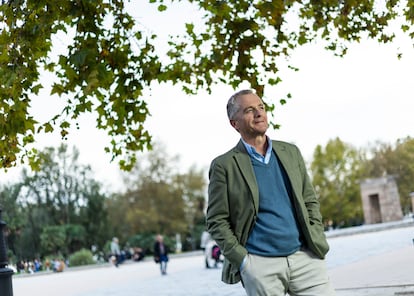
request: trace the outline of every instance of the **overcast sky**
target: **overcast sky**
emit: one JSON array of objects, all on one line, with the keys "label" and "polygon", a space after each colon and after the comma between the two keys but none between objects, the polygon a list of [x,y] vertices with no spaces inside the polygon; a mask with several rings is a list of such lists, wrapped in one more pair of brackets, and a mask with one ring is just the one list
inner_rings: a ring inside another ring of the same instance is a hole
[{"label": "overcast sky", "polygon": [[[298,145],[307,161],[311,161],[312,153],[317,145],[325,145],[331,139],[336,137],[358,148],[380,141],[392,143],[401,138],[414,135],[414,110],[412,72],[414,68],[414,51],[409,38],[401,38],[392,44],[382,45],[372,42],[364,41],[350,48],[345,58],[334,57],[332,53],[324,51],[321,45],[317,44],[297,49],[291,59],[291,63],[300,68],[299,72],[287,71],[281,73],[283,81],[282,85],[265,90],[268,98],[280,98],[289,91],[293,96],[287,104],[277,109],[275,119],[281,126],[280,130],[269,130],[268,135],[272,138],[291,142]],[[239,139],[239,135],[228,123],[225,106],[228,99],[235,91],[226,85],[214,87],[212,94],[203,93],[193,96],[187,96],[177,87],[161,87],[153,90],[148,101],[150,111],[152,115],[145,125],[153,136],[154,140],[167,145],[167,151],[172,155],[179,155],[181,159],[180,163],[184,169],[194,165],[201,168],[207,168],[214,157],[232,148]],[[109,164],[110,157],[102,151],[108,140],[103,132],[96,131],[95,124],[92,117],[83,117],[81,129],[72,134],[66,144],[75,145],[80,149],[81,162],[91,164],[96,173],[97,178],[111,188],[122,188],[116,164]],[[180,9],[173,11],[161,21],[147,13],[138,19],[154,31],[172,29],[178,24],[177,20],[192,14]],[[33,109],[46,119],[51,100],[47,95],[33,101]],[[40,137],[39,146],[57,146],[60,140],[58,136]],[[20,169],[12,169],[5,176],[3,172],[0,176],[3,180],[14,179]],[[403,51],[403,58],[398,60],[396,54]],[[143,10],[135,10],[141,14]]]}]

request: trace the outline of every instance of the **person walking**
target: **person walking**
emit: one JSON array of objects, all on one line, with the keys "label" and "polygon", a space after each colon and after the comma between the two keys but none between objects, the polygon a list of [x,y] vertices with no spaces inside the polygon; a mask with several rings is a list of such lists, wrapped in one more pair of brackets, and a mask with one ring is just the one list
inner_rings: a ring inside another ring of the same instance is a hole
[{"label": "person walking", "polygon": [[164,243],[163,236],[159,234],[156,236],[156,240],[154,244],[154,261],[159,264],[160,264],[160,270],[162,275],[166,275],[167,273],[167,262],[169,261],[168,254],[168,248]]},{"label": "person walking", "polygon": [[295,145],[270,139],[266,134],[269,125],[264,102],[253,90],[242,90],[231,96],[227,104],[227,112],[230,124],[240,135],[241,139],[234,148],[214,159],[211,163],[209,171],[208,202],[206,221],[208,231],[219,246],[225,258],[222,273],[222,281],[229,284],[234,284],[241,281],[247,295],[281,295],[300,296],[308,295],[321,296],[336,295],[328,276],[324,259],[329,249],[324,231],[319,202],[308,175],[304,161],[300,151]]},{"label": "person walking", "polygon": [[117,237],[113,237],[111,244],[111,253],[113,257],[113,262],[116,267],[119,267],[119,265],[121,262],[121,254],[119,245],[119,241]]}]

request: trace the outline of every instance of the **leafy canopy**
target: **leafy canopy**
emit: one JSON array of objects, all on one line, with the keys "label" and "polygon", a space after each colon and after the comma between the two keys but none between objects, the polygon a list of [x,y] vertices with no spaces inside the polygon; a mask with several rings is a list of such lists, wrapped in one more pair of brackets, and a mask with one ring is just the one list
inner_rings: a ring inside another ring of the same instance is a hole
[{"label": "leafy canopy", "polygon": [[[6,168],[16,164],[16,155],[24,151],[26,156],[35,164],[36,151],[23,150],[26,145],[35,141],[35,135],[40,132],[52,132],[58,126],[64,139],[71,125],[82,113],[95,112],[97,117],[97,128],[107,131],[112,140],[105,150],[111,153],[114,158],[123,155],[126,160],[120,163],[122,167],[127,167],[127,163],[135,161],[134,155],[129,153],[149,147],[150,136],[142,125],[148,114],[147,106],[142,96],[142,90],[159,76],[160,65],[150,42],[155,36],[144,37],[139,30],[134,29],[135,22],[130,15],[125,12],[124,1],[37,1],[10,1],[6,4],[1,5],[0,18],[2,29],[0,37],[0,75],[2,79],[0,87],[0,124],[1,128],[0,165]],[[56,94],[66,101],[63,110],[46,123],[38,123],[29,113],[30,102],[46,82],[40,80],[40,71],[49,71],[56,74],[57,80],[52,84],[51,95]],[[53,48],[52,40],[57,34],[72,37],[66,52],[61,54],[55,60],[50,56]],[[138,50],[133,50],[133,43],[138,46]]]},{"label": "leafy canopy", "polygon": [[[34,169],[38,166],[37,150],[29,148],[39,133],[49,133],[58,128],[63,138],[67,137],[70,128],[84,112],[96,114],[97,128],[107,131],[110,141],[104,149],[119,161],[120,168],[130,170],[136,161],[136,152],[151,148],[151,136],[143,125],[149,113],[144,95],[153,85],[165,82],[181,85],[186,93],[194,94],[201,89],[210,90],[215,83],[226,83],[235,88],[246,82],[262,96],[266,85],[277,85],[282,79],[278,73],[279,60],[289,56],[296,47],[318,40],[325,42],[327,49],[340,56],[346,54],[346,47],[351,42],[357,42],[364,38],[371,38],[380,42],[391,42],[394,37],[393,21],[398,19],[402,30],[413,39],[414,1],[331,0],[315,1],[275,0],[271,1],[231,0],[226,1],[210,0],[149,0],[160,13],[172,6],[186,2],[196,6],[204,16],[200,22],[202,26],[188,22],[180,33],[159,47],[167,48],[167,58],[158,54],[155,46],[157,38],[156,34],[148,34],[144,26],[135,20],[125,7],[125,0],[85,0],[63,1],[39,0],[3,0],[0,9],[0,167],[7,168],[28,160]],[[63,110],[45,122],[37,122],[30,112],[30,104],[39,92],[49,81],[42,80],[40,74],[45,71],[53,73],[56,77],[51,86],[51,95],[56,95],[64,101]],[[60,36],[68,42],[67,50],[53,57],[55,37]],[[268,110],[273,112],[275,106],[273,102],[267,102]],[[278,103],[284,104],[287,98],[281,98]],[[142,14],[151,13],[143,10]]]}]

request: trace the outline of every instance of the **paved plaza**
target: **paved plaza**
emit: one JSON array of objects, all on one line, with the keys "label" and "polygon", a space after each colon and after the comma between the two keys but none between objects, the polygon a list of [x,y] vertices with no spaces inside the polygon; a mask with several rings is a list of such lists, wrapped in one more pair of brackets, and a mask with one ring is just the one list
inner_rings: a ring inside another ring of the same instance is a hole
[{"label": "paved plaza", "polygon": [[14,277],[13,282],[13,288],[14,296],[22,296],[29,295],[33,296],[42,295],[77,296],[123,296],[156,295],[164,296],[169,295],[233,295],[245,295],[241,285],[226,285],[220,281],[221,269],[205,269],[202,254],[194,256],[171,258],[167,270],[168,274],[164,276],[160,275],[159,266],[149,260],[143,262],[122,264],[119,268],[108,265],[97,268],[88,268],[38,276]]},{"label": "paved plaza", "polygon": [[[70,268],[61,273],[44,273],[13,276],[13,296],[22,296],[142,296],[150,295],[199,296],[216,295],[229,296],[246,295],[241,285],[227,285],[221,282],[221,269],[206,269],[201,252],[195,252],[190,255],[182,256],[172,256],[168,266],[168,273],[165,277],[160,274],[159,265],[155,264],[150,258],[143,262],[130,262],[123,264],[118,268],[107,264],[101,266]],[[414,295],[414,247],[412,241],[414,237],[414,226],[399,229],[383,231],[367,234],[358,234],[330,239],[331,251],[327,259],[328,270],[338,296],[383,296]]]},{"label": "paved plaza", "polygon": [[[204,269],[203,255],[197,255],[186,257],[172,258],[168,267],[168,273],[165,277],[161,275],[157,265],[151,261],[123,264],[118,268],[106,264],[100,267],[73,269],[60,273],[19,276],[13,278],[13,288],[14,296],[23,296],[27,295],[36,296],[54,295],[65,296],[101,296],[174,295],[191,295],[198,296],[217,295],[230,296],[245,295],[244,291],[240,284],[232,285],[226,285],[220,281],[221,269]],[[414,247],[410,246],[402,249],[372,257],[361,261],[335,268],[329,270],[333,284],[337,290],[337,296],[375,296],[414,295]]]}]

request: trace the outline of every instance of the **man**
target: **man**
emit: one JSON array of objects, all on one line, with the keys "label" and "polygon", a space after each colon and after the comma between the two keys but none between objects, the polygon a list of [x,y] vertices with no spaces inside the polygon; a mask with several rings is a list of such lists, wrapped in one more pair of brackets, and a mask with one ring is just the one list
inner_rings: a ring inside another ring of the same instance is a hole
[{"label": "man", "polygon": [[160,264],[160,270],[162,275],[166,275],[167,273],[167,262],[169,261],[168,254],[168,248],[164,243],[163,237],[160,233],[156,236],[156,240],[154,244],[154,258],[155,262]]},{"label": "man", "polygon": [[115,266],[118,267],[121,262],[121,254],[119,245],[119,241],[117,237],[113,237],[110,247],[111,248],[112,260]]},{"label": "man", "polygon": [[298,148],[294,145],[279,141],[272,141],[266,135],[268,120],[263,101],[252,90],[243,90],[230,97],[227,106],[227,113],[232,127],[240,133],[241,139],[236,147],[213,160],[209,172],[210,181],[208,191],[209,197],[207,213],[207,228],[225,256],[222,274],[222,280],[226,283],[233,284],[241,281],[248,295],[303,295],[328,296],[336,294],[329,282],[324,259],[329,247],[326,240],[317,198],[306,170],[304,161]]}]

